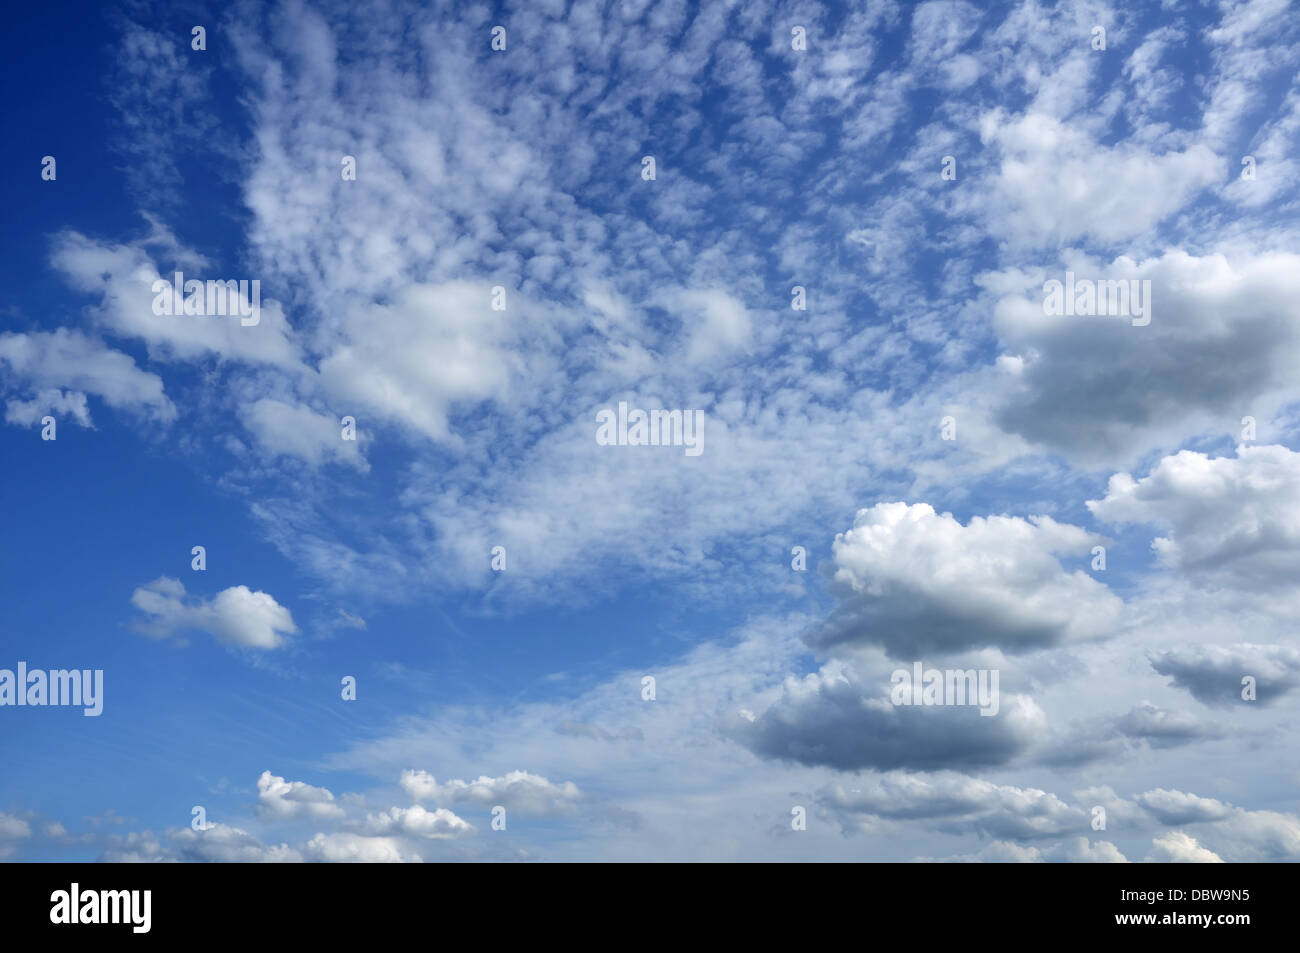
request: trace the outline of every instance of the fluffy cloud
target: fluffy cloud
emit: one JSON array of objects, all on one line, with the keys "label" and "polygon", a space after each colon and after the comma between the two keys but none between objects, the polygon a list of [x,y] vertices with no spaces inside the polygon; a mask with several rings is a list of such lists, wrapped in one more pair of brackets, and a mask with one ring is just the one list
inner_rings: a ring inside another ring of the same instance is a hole
[{"label": "fluffy cloud", "polygon": [[452,780],[439,784],[430,773],[420,770],[403,771],[400,784],[413,800],[453,803],[471,803],[486,806],[500,805],[512,810],[536,816],[547,816],[571,810],[581,799],[583,794],[571,780],[556,784],[543,777],[522,771],[512,771],[500,777],[482,776],[473,781]]},{"label": "fluffy cloud", "polygon": [[[256,325],[244,326],[239,316],[155,314],[153,284],[161,279],[171,284],[175,274],[161,275],[144,243],[101,243],[72,231],[59,237],[51,260],[73,286],[100,299],[93,312],[97,320],[116,335],[144,340],[155,359],[174,361],[196,361],[207,357],[294,369],[300,366],[296,347],[291,341],[292,331],[278,302],[266,297],[260,298],[260,318]],[[194,272],[192,267],[207,263],[190,253],[173,249],[171,254],[187,261],[191,268],[185,280],[225,280],[233,276]]]},{"label": "fluffy cloud", "polygon": [[1212,851],[1200,845],[1195,837],[1180,831],[1172,831],[1154,838],[1151,851],[1146,860],[1153,863],[1223,863],[1222,859]]},{"label": "fluffy cloud", "polygon": [[1161,565],[1187,576],[1256,593],[1281,589],[1290,594],[1300,567],[1300,454],[1281,446],[1241,446],[1234,457],[1217,457],[1186,450],[1162,459],[1148,475],[1136,481],[1126,472],[1111,477],[1105,498],[1086,504],[1098,519],[1111,523],[1150,523],[1168,527],[1169,535],[1156,538],[1151,545]]},{"label": "fluffy cloud", "polygon": [[906,774],[891,774],[860,780],[860,788],[848,789],[837,783],[821,795],[822,802],[848,827],[864,827],[864,819],[920,820],[948,832],[976,831],[997,838],[1021,839],[1058,836],[1088,829],[1089,815],[1083,809],[1068,805],[1052,794],[1038,789],[1000,785],[959,774],[945,773],[928,777]]},{"label": "fluffy cloud", "polygon": [[6,813],[0,812],[0,857],[8,856],[16,850],[19,843],[31,837],[31,829],[28,823],[22,819]]},{"label": "fluffy cloud", "polygon": [[738,718],[731,727],[735,735],[759,755],[848,770],[871,767],[880,769],[911,768],[924,770],[1001,765],[1025,753],[1048,733],[1045,713],[1028,696],[1001,693],[999,714],[985,717],[977,706],[897,706],[890,701],[888,684],[863,684],[850,666],[835,661],[802,679],[787,678],[781,697],[754,719]]},{"label": "fluffy cloud", "polygon": [[[1247,408],[1261,417],[1294,389],[1293,369],[1300,356],[1300,256],[1287,252],[1195,255],[1170,250],[1161,257],[1138,262],[1122,257],[1109,264],[1079,256],[1069,257],[1059,272],[1018,272],[1024,293],[1007,293],[995,306],[994,325],[1007,357],[1013,357],[997,416],[1001,425],[1010,432],[1086,463],[1122,463],[1151,446],[1163,447],[1206,429],[1236,434]],[[1150,325],[1134,328],[1129,317],[1044,315],[1042,285],[1050,277],[1064,282],[1067,267],[1081,279],[1150,280]],[[1006,275],[981,280],[1009,292],[1018,279]]]},{"label": "fluffy cloud", "polygon": [[1195,193],[1222,180],[1227,162],[1199,143],[1180,151],[1155,153],[1134,144],[1102,145],[1080,127],[1037,112],[1011,118],[997,109],[983,116],[980,129],[981,141],[1001,153],[1000,172],[989,200],[991,225],[1005,238],[1026,244],[1065,244],[1085,237],[1107,245],[1145,234],[1169,215],[1181,209]]},{"label": "fluffy cloud", "polygon": [[399,839],[390,837],[373,837],[341,832],[331,833],[318,833],[303,846],[303,854],[308,861],[337,863],[421,863],[420,856],[407,848]]},{"label": "fluffy cloud", "polygon": [[0,334],[0,365],[6,365],[14,381],[36,396],[27,401],[11,399],[6,406],[6,421],[21,425],[33,423],[46,413],[72,417],[85,427],[91,425],[86,403],[86,393],[93,394],[115,409],[139,412],[164,422],[176,418],[176,410],[164,393],[162,380],[157,376],[139,369],[132,358],[78,331],[59,329],[53,332],[13,333]]},{"label": "fluffy cloud", "polygon": [[[1185,689],[1201,702],[1211,706],[1226,707],[1244,704],[1271,705],[1300,684],[1300,650],[1288,646],[1239,643],[1231,646],[1193,645],[1152,653],[1150,664],[1155,671],[1171,678],[1174,685]],[[1242,700],[1244,676],[1255,678],[1256,698],[1252,703]]]},{"label": "fluffy cloud", "polygon": [[237,827],[211,822],[200,832],[189,828],[172,831],[169,838],[169,847],[174,851],[176,860],[184,862],[256,863],[282,863],[303,861],[301,853],[285,844],[270,846],[262,844],[256,837]]},{"label": "fluffy cloud", "polygon": [[242,585],[224,589],[210,600],[187,600],[185,586],[177,580],[164,576],[134,591],[130,602],[148,617],[135,622],[136,630],[155,638],[165,638],[192,630],[206,631],[225,645],[264,650],[282,647],[286,636],[298,632],[290,612],[267,593],[251,590]]},{"label": "fluffy cloud", "polygon": [[297,781],[291,782],[273,775],[267,769],[258,779],[258,814],[267,818],[279,820],[302,818],[326,819],[344,817],[343,808],[335,803],[333,794],[329,790]]},{"label": "fluffy cloud", "polygon": [[1193,715],[1165,710],[1147,701],[1115,720],[1115,726],[1124,736],[1145,741],[1155,748],[1167,748],[1202,740],[1223,737],[1223,730],[1211,723],[1205,722]]},{"label": "fluffy cloud", "polygon": [[1164,824],[1179,825],[1193,822],[1219,820],[1228,816],[1232,811],[1232,807],[1216,800],[1172,790],[1157,789],[1138,796],[1136,801]]},{"label": "fluffy cloud", "polygon": [[287,403],[270,398],[261,398],[249,405],[243,413],[244,423],[262,448],[269,454],[296,457],[315,467],[330,459],[346,463],[364,472],[370,468],[359,450],[360,440],[343,440],[341,419],[320,413],[304,405]]},{"label": "fluffy cloud", "polygon": [[431,839],[443,839],[468,835],[474,833],[474,827],[448,809],[440,808],[430,812],[418,804],[409,808],[394,807],[385,812],[368,815],[364,825],[364,832],[368,835],[385,835],[394,834]]},{"label": "fluffy cloud", "polygon": [[1043,517],[974,517],[964,526],[949,513],[937,514],[929,504],[882,503],[858,512],[853,529],[836,536],[834,544],[835,578],[841,602],[826,624],[809,635],[809,642],[822,649],[844,643],[882,644],[893,658],[915,658],[926,652],[950,652],[992,645],[1012,653],[1068,642],[1112,635],[1122,604],[1106,587],[1080,570],[1066,572],[1057,554],[1085,555],[1100,539],[1078,528]]},{"label": "fluffy cloud", "polygon": [[448,439],[448,413],[456,401],[475,402],[506,395],[513,359],[509,353],[512,321],[527,320],[519,314],[527,309],[507,295],[507,311],[492,310],[492,284],[460,281],[437,285],[412,285],[401,290],[390,305],[353,306],[343,326],[346,337],[319,365],[323,387],[342,405],[370,411],[432,440]]},{"label": "fluffy cloud", "polygon": [[1106,841],[1090,842],[1087,837],[1080,836],[1075,838],[1069,838],[1051,847],[1026,846],[1003,840],[995,841],[977,852],[938,858],[917,858],[921,862],[974,863],[1128,863],[1127,859],[1114,844]]}]

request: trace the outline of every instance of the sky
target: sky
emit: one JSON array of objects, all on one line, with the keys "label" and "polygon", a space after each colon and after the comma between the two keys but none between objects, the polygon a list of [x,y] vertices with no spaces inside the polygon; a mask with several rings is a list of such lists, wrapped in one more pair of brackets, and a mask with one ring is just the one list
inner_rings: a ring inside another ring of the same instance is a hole
[{"label": "sky", "polygon": [[[0,324],[0,587],[0,858],[10,861],[717,861],[1242,862],[1300,860],[1300,649],[1292,623],[1300,609],[1300,11],[1288,0],[1100,2],[629,3],[25,4],[6,28]],[[36,704],[18,669],[101,673],[97,704]],[[900,672],[977,672],[993,698],[901,697]],[[182,280],[247,282],[230,314],[168,289]],[[697,429],[645,445],[635,413],[679,411]],[[1077,306],[1053,309],[1053,281]]]}]

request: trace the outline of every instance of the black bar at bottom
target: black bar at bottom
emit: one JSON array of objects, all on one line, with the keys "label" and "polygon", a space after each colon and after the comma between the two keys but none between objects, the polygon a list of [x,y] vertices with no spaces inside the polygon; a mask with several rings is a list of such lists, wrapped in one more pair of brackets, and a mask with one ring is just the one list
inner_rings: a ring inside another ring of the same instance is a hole
[{"label": "black bar at bottom", "polygon": [[8,940],[24,936],[56,940],[60,934],[91,942],[114,935],[129,943],[196,938],[253,940],[370,938],[395,930],[430,931],[430,942],[498,938],[504,933],[540,939],[544,928],[557,940],[589,936],[597,943],[656,936],[662,941],[715,934],[732,945],[743,936],[764,937],[771,928],[848,931],[866,939],[878,932],[976,938],[986,928],[1033,931],[1035,936],[1164,936],[1181,943],[1196,936],[1225,943],[1287,929],[1293,868],[1288,865],[727,865],[535,865],[164,865],[0,864],[0,923]]}]

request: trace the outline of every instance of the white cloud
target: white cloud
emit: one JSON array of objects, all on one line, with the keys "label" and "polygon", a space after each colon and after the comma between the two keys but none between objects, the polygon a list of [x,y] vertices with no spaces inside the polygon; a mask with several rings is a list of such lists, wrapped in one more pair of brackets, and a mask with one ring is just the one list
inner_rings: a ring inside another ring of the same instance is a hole
[{"label": "white cloud", "polygon": [[301,853],[285,844],[267,846],[243,829],[209,821],[204,830],[198,831],[189,828],[179,829],[169,833],[169,847],[176,853],[176,859],[185,862],[252,863],[289,863],[302,861]]},{"label": "white cloud", "polygon": [[448,809],[440,808],[430,811],[417,804],[409,808],[394,807],[385,812],[368,815],[364,827],[364,832],[369,835],[383,835],[396,834],[431,839],[441,839],[464,836],[474,833],[474,827]]},{"label": "white cloud", "polygon": [[1161,565],[1189,576],[1241,588],[1256,595],[1263,590],[1291,592],[1300,566],[1300,455],[1282,446],[1240,446],[1234,459],[1185,450],[1161,460],[1149,474],[1136,481],[1128,472],[1111,476],[1105,498],[1087,502],[1095,517],[1108,523],[1150,523],[1168,527],[1169,535],[1155,538],[1151,545]]},{"label": "white cloud", "polygon": [[1105,587],[1081,570],[1067,571],[1057,558],[1058,553],[1085,557],[1101,539],[1079,528],[1044,517],[975,516],[964,526],[949,513],[937,514],[929,504],[881,503],[857,513],[854,528],[836,536],[833,548],[841,604],[825,625],[809,637],[816,647],[869,643],[884,645],[892,657],[914,659],[923,653],[991,646],[1014,652],[1112,635],[1123,603]]},{"label": "white cloud", "polygon": [[1188,203],[1199,191],[1219,182],[1225,175],[1225,160],[1200,143],[1181,151],[1154,153],[1130,144],[1102,145],[1082,128],[1038,112],[1012,118],[996,109],[982,117],[980,139],[1001,152],[1000,174],[988,199],[990,227],[1005,239],[1024,244],[1062,244],[1086,237],[1104,244],[1116,243],[1144,234]]},{"label": "white cloud", "polygon": [[281,777],[274,776],[268,769],[258,778],[258,814],[271,819],[282,820],[298,818],[340,818],[344,816],[343,808],[335,803],[333,794],[327,789],[296,781],[290,783]]},{"label": "white cloud", "polygon": [[285,644],[285,636],[298,632],[289,611],[266,592],[252,591],[243,585],[226,588],[210,600],[187,600],[185,586],[176,579],[164,576],[135,590],[130,603],[149,617],[136,622],[137,630],[152,637],[165,638],[192,630],[205,631],[224,644],[262,650],[279,648]]},{"label": "white cloud", "polygon": [[328,833],[318,833],[303,846],[303,853],[308,861],[339,863],[421,863],[419,855],[407,849],[400,839],[389,837],[372,837],[342,832]]},{"label": "white cloud", "polygon": [[438,285],[410,285],[395,293],[392,304],[351,305],[342,330],[346,336],[319,365],[323,386],[341,408],[360,418],[366,410],[433,440],[449,439],[448,416],[455,402],[473,402],[506,397],[513,358],[508,355],[513,323],[529,321],[528,310],[520,296],[507,294],[507,311],[493,311],[491,306],[493,282],[456,281]]},{"label": "white cloud", "polygon": [[547,778],[522,771],[511,771],[500,777],[481,776],[476,780],[452,780],[439,784],[433,776],[423,770],[406,770],[401,777],[401,785],[413,800],[443,802],[450,804],[467,802],[485,806],[500,806],[537,816],[547,816],[572,809],[583,797],[574,782],[551,783]]},{"label": "white cloud", "polygon": [[860,825],[863,818],[920,821],[948,831],[976,830],[996,838],[1020,839],[1057,836],[1088,829],[1089,815],[1083,809],[1067,804],[1054,795],[1039,789],[997,784],[959,774],[947,773],[929,776],[895,773],[855,780],[853,789],[837,783],[822,794],[823,801],[849,829]]},{"label": "white cloud", "polygon": [[0,334],[0,365],[7,365],[14,378],[29,392],[37,392],[35,398],[27,403],[14,399],[8,403],[6,417],[11,423],[30,424],[46,412],[71,415],[85,427],[90,424],[84,391],[99,397],[112,408],[140,412],[164,422],[176,419],[176,410],[163,391],[163,382],[157,375],[140,370],[130,356],[107,347],[101,342],[78,331],[61,328],[53,332],[12,333]]},{"label": "white cloud", "polygon": [[32,832],[28,823],[22,819],[0,811],[0,857],[6,857],[15,852],[20,842],[31,837]]},{"label": "white cloud", "polygon": [[269,398],[261,398],[247,407],[243,414],[244,423],[263,449],[272,455],[296,456],[314,467],[328,460],[338,460],[367,473],[369,466],[360,452],[361,434],[354,440],[343,440],[341,419],[317,412],[302,404],[292,404]]},{"label": "white cloud", "polygon": [[1155,838],[1152,843],[1152,849],[1145,861],[1155,863],[1224,863],[1218,855],[1204,847],[1192,836],[1180,831],[1172,831]]},{"label": "white cloud", "polygon": [[[241,316],[155,314],[153,285],[160,279],[172,284],[174,272],[162,276],[142,244],[114,244],[97,242],[73,231],[59,236],[51,260],[75,288],[100,298],[93,315],[116,335],[144,340],[153,359],[173,361],[197,361],[207,357],[294,369],[300,368],[298,351],[291,339],[292,331],[278,302],[266,295],[260,296],[260,316],[257,325],[243,326]],[[185,280],[241,280],[238,275],[185,272]],[[255,276],[242,276],[242,280],[251,281]],[[245,298],[246,307],[254,303]]]}]

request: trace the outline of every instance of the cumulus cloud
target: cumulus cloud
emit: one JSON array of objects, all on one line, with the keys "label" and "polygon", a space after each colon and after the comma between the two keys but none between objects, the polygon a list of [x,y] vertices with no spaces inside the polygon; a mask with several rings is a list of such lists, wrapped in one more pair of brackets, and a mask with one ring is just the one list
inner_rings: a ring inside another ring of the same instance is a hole
[{"label": "cumulus cloud", "polygon": [[1289,595],[1300,567],[1300,454],[1281,446],[1240,446],[1235,457],[1216,457],[1188,450],[1161,459],[1148,475],[1137,480],[1126,472],[1111,476],[1105,497],[1086,504],[1098,519],[1111,523],[1149,523],[1168,527],[1168,535],[1155,538],[1151,545],[1161,566],[1192,577],[1253,592],[1283,590]]},{"label": "cumulus cloud", "polygon": [[1107,841],[1090,842],[1087,837],[1068,838],[1053,846],[1045,847],[1018,844],[1012,841],[996,840],[976,852],[938,858],[929,857],[917,858],[918,862],[976,863],[1129,863],[1127,859],[1115,845]]},{"label": "cumulus cloud", "polygon": [[811,645],[824,648],[844,643],[882,644],[893,658],[917,658],[920,653],[996,646],[1006,652],[1021,652],[1073,641],[1102,638],[1113,633],[1123,603],[1104,586],[1081,570],[1067,572],[1057,554],[1085,555],[1100,538],[1074,526],[1058,523],[1049,517],[974,517],[964,526],[948,513],[938,514],[929,504],[881,503],[858,512],[853,529],[837,535],[834,542],[834,577],[841,603],[824,625],[808,635]]},{"label": "cumulus cloud", "polygon": [[516,770],[499,777],[480,776],[477,780],[450,780],[440,784],[435,777],[423,770],[407,770],[402,773],[400,784],[413,800],[443,802],[448,804],[469,803],[487,806],[501,805],[509,809],[536,816],[547,816],[571,810],[581,799],[583,795],[573,782],[553,783],[544,777]]},{"label": "cumulus cloud", "polygon": [[256,863],[286,863],[303,861],[301,853],[285,844],[265,845],[255,837],[243,829],[210,821],[203,830],[196,831],[191,828],[179,829],[170,833],[168,844],[177,861],[185,862]]},{"label": "cumulus cloud", "polygon": [[821,801],[849,828],[871,828],[862,821],[883,818],[893,820],[920,820],[948,833],[975,830],[998,839],[1019,839],[1050,837],[1088,829],[1089,815],[1083,809],[1066,804],[1053,794],[1038,789],[1001,785],[951,772],[927,776],[893,773],[874,778],[863,778],[854,789],[838,783],[821,794]]},{"label": "cumulus cloud", "polygon": [[897,706],[889,699],[888,685],[863,684],[850,666],[833,661],[804,679],[786,678],[781,696],[753,720],[738,717],[731,726],[735,735],[759,755],[814,765],[825,765],[843,770],[909,768],[929,770],[958,767],[981,767],[1008,763],[1027,751],[1047,734],[1046,715],[1029,696],[1001,693],[999,713],[993,717],[982,716],[977,706]]},{"label": "cumulus cloud", "polygon": [[279,820],[302,818],[326,819],[344,817],[343,807],[335,803],[333,794],[329,790],[297,781],[291,782],[273,775],[267,769],[258,779],[258,814],[267,818]]},{"label": "cumulus cloud", "polygon": [[[1140,262],[1122,256],[1108,264],[1079,255],[1068,257],[1060,272],[1020,272],[1021,292],[1005,289],[994,310],[994,326],[1007,356],[1019,359],[996,409],[998,422],[1007,431],[1088,464],[1123,463],[1149,447],[1167,447],[1206,429],[1237,434],[1243,407],[1262,415],[1293,387],[1293,369],[1300,355],[1300,256],[1287,252],[1194,255],[1175,249]],[[1150,324],[1134,328],[1131,316],[1044,315],[1042,286],[1049,277],[1064,282],[1066,268],[1089,280],[1150,281]],[[1009,275],[981,279],[992,287],[1015,280]]]},{"label": "cumulus cloud", "polygon": [[1124,736],[1145,741],[1155,748],[1167,748],[1198,741],[1223,737],[1223,730],[1188,713],[1168,711],[1145,701],[1116,720],[1114,725]]},{"label": "cumulus cloud", "polygon": [[278,648],[285,644],[285,636],[298,632],[289,611],[266,592],[253,591],[242,585],[224,589],[210,600],[188,598],[183,584],[175,579],[164,576],[135,590],[130,603],[146,615],[135,623],[135,628],[148,636],[161,639],[195,630],[206,632],[224,644],[238,647],[266,650]]},{"label": "cumulus cloud", "polygon": [[306,860],[317,862],[342,863],[418,863],[422,860],[418,854],[410,850],[398,838],[378,836],[366,836],[343,832],[318,833],[305,844],[302,851]]},{"label": "cumulus cloud", "polygon": [[1152,848],[1146,859],[1147,863],[1224,863],[1222,859],[1212,851],[1202,846],[1195,837],[1180,831],[1172,831],[1154,838]]},{"label": "cumulus cloud", "polygon": [[19,843],[31,837],[32,832],[29,824],[22,819],[6,813],[0,812],[0,857],[5,857],[15,852]]},{"label": "cumulus cloud", "polygon": [[474,832],[474,827],[448,809],[440,808],[430,811],[417,804],[409,808],[394,807],[385,812],[367,815],[363,830],[368,835],[385,835],[394,834],[432,839],[444,839],[469,835]]},{"label": "cumulus cloud", "polygon": [[[1220,707],[1248,704],[1271,705],[1300,685],[1300,650],[1285,645],[1238,643],[1230,646],[1198,644],[1151,653],[1150,664],[1155,671],[1171,678],[1174,685],[1186,690],[1204,704]],[[1243,680],[1247,675],[1255,679],[1256,700],[1248,702],[1243,699]]]},{"label": "cumulus cloud", "polygon": [[1217,800],[1166,789],[1157,789],[1140,794],[1136,799],[1138,803],[1164,824],[1179,825],[1193,822],[1219,820],[1228,816],[1232,811],[1231,807]]}]

